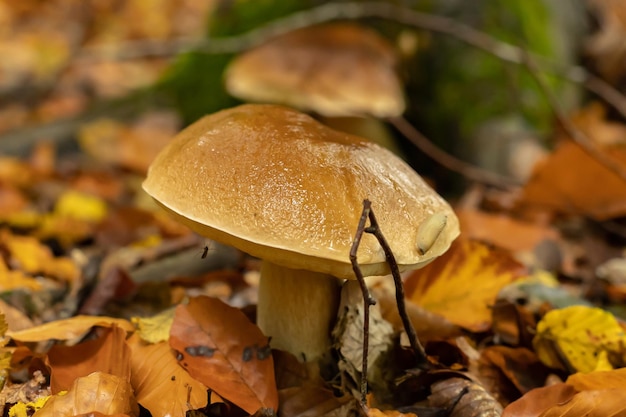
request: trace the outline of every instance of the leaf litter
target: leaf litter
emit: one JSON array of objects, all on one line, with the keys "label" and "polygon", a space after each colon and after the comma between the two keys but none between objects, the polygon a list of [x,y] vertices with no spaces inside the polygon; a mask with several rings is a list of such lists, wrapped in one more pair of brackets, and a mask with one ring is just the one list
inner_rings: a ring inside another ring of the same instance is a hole
[{"label": "leaf litter", "polygon": [[[67,155],[50,142],[39,141],[24,158],[0,155],[0,309],[6,316],[0,359],[1,401],[5,415],[37,412],[37,416],[111,415],[140,416],[182,415],[195,409],[207,416],[219,409],[226,415],[270,415],[273,407],[283,416],[343,416],[364,413],[353,393],[358,376],[362,317],[355,301],[348,302],[335,332],[337,361],[325,368],[299,362],[284,352],[270,351],[271,344],[254,325],[255,281],[243,279],[258,272],[254,260],[211,246],[202,260],[205,242],[165,216],[137,189],[152,157],[182,123],[173,112],[158,111],[127,121],[99,118],[83,125],[78,140],[83,149]],[[521,191],[471,190],[473,205],[457,204],[464,235],[448,254],[420,271],[405,276],[409,313],[435,369],[415,369],[386,276],[371,286],[382,312],[372,310],[369,408],[364,412],[370,416],[478,415],[531,416],[618,415],[623,412],[625,292],[621,264],[624,260],[624,181],[557,131],[553,150],[537,164]],[[41,24],[39,29],[27,34],[24,16],[39,22],[82,21],[75,7],[37,8],[32,1],[17,8],[3,6],[3,17],[12,29],[0,42],[16,59],[2,64],[2,87],[28,89],[24,79],[44,88],[74,59],[75,35],[62,25]],[[33,109],[19,100],[0,110],[0,131],[81,113],[94,97],[116,97],[153,79],[166,68],[162,62],[142,60],[136,62],[73,64],[73,76],[66,76]],[[589,1],[601,27],[585,46],[599,72],[617,84],[624,77],[623,63],[613,58],[623,55],[623,9],[618,2]],[[187,1],[168,23],[159,17],[158,7],[144,8],[136,1],[120,7],[97,5],[110,24],[97,28],[90,45],[108,37],[105,27],[126,27],[126,36],[183,34],[182,13],[201,13]],[[602,104],[593,103],[571,115],[571,122],[623,167],[626,125]],[[116,21],[138,15],[159,25],[119,25]]]}]

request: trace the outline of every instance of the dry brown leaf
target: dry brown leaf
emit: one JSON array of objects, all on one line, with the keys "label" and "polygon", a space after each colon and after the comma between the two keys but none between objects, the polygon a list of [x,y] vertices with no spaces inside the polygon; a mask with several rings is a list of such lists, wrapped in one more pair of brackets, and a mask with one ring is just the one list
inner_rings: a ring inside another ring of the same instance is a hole
[{"label": "dry brown leaf", "polygon": [[502,417],[538,417],[545,411],[557,404],[567,402],[576,394],[576,390],[570,385],[563,383],[553,385],[532,390],[516,401],[508,405],[504,410]]},{"label": "dry brown leaf", "polygon": [[592,417],[622,416],[626,414],[626,403],[623,398],[626,398],[626,387],[609,389],[580,392],[576,394],[569,400],[555,405],[540,415],[540,417],[581,417],[579,416]]},{"label": "dry brown leaf", "polygon": [[506,250],[493,249],[480,242],[463,239],[457,239],[446,253],[425,267],[410,274],[406,281],[406,298],[419,305],[448,319],[453,323],[472,331],[479,332],[489,329],[492,319],[491,308],[500,289],[520,277],[525,270]]},{"label": "dry brown leaf", "polygon": [[131,361],[131,383],[134,389],[137,400],[141,405],[150,411],[153,416],[183,416],[189,408],[196,409],[206,406],[208,397],[206,386],[193,378],[179,365],[168,342],[162,342],[155,344],[144,343],[136,334],[130,338],[129,343],[132,352]]},{"label": "dry brown leaf", "polygon": [[579,391],[590,390],[598,390],[614,388],[622,388],[626,387],[626,367],[609,371],[598,371],[586,373],[577,373],[569,376],[566,383],[574,387]]},{"label": "dry brown leaf", "polygon": [[130,380],[131,371],[130,360],[131,352],[126,343],[126,331],[116,326],[101,330],[105,333],[98,338],[71,346],[55,345],[48,352],[47,361],[51,370],[50,381],[51,390],[53,394],[69,389],[76,378],[85,376],[97,371],[121,377]]},{"label": "dry brown leaf", "polygon": [[449,409],[454,405],[450,417],[462,417],[466,416],[487,417],[500,417],[502,412],[502,408],[498,401],[479,384],[462,378],[451,378],[436,382],[431,387],[431,394],[428,398],[428,402],[431,407]]},{"label": "dry brown leaf", "polygon": [[191,299],[188,305],[181,305],[177,307],[170,335],[170,345],[176,350],[179,363],[194,377],[211,389],[249,413],[253,413],[262,408],[278,409],[278,396],[275,380],[272,356],[268,338],[264,336],[257,326],[251,323],[241,311],[227,305],[218,299],[204,296]]},{"label": "dry brown leaf", "polygon": [[[544,207],[560,212],[586,215],[600,221],[626,215],[626,182],[619,176],[600,162],[571,141],[563,141],[545,161],[537,166],[531,178],[525,186],[522,198],[522,204]],[[601,148],[604,153],[613,159],[626,169],[626,145],[614,145]]]},{"label": "dry brown leaf", "polygon": [[329,390],[320,386],[304,386],[282,389],[279,392],[281,406],[280,413],[282,417],[324,417],[353,415],[349,411],[354,411],[358,406],[355,399],[349,396],[337,397]]},{"label": "dry brown leaf", "polygon": [[368,417],[419,417],[413,413],[402,413],[398,411],[394,410],[381,410],[374,408],[369,408],[367,414]]},{"label": "dry brown leaf", "polygon": [[559,236],[556,230],[551,227],[534,224],[520,221],[504,214],[493,214],[471,209],[456,210],[465,237],[486,242],[494,245],[514,252],[521,251],[531,251],[541,242],[547,239],[553,240],[557,240]]},{"label": "dry brown leaf", "polygon": [[98,412],[108,416],[118,414],[127,415],[131,417],[137,417],[139,413],[139,408],[133,394],[133,390],[128,380],[120,377],[100,372],[95,372],[87,376],[76,379],[67,394],[53,396],[47,402],[36,414],[36,417],[72,417],[78,415]]},{"label": "dry brown leaf", "polygon": [[86,316],[80,315],[70,318],[51,322],[16,332],[8,331],[7,334],[11,339],[21,342],[38,342],[50,340],[74,340],[83,336],[95,326],[108,327],[117,326],[123,329],[127,332],[133,332],[135,329],[133,324],[127,320],[123,319],[101,316]]},{"label": "dry brown leaf", "polygon": [[511,383],[523,394],[535,388],[543,386],[548,375],[549,371],[539,360],[533,352],[525,348],[513,348],[505,346],[492,346],[486,348],[481,352],[483,357],[498,367]]}]

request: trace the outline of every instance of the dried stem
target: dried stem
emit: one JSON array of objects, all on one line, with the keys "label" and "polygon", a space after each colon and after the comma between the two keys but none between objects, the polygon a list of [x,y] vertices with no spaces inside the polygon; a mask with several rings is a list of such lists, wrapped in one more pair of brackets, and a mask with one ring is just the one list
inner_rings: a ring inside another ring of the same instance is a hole
[{"label": "dried stem", "polygon": [[372,210],[370,208],[369,213],[370,227],[366,228],[364,232],[372,234],[376,237],[383,250],[393,278],[396,290],[396,300],[400,316],[411,347],[416,355],[417,366],[421,368],[428,368],[430,364],[425,351],[418,338],[414,327],[409,317],[406,309],[404,288],[403,283],[396,260],[391,249],[383,235]]},{"label": "dried stem", "polygon": [[366,404],[367,386],[368,353],[369,347],[369,307],[377,303],[370,294],[361,271],[358,264],[356,253],[365,229],[365,224],[371,209],[371,204],[369,200],[364,200],[362,213],[350,252],[350,260],[356,277],[358,281],[363,295],[364,305],[363,345],[363,349],[360,391],[361,393],[361,402],[364,408]]},{"label": "dried stem", "polygon": [[[383,234],[372,210],[370,201],[366,198],[363,202],[363,209],[352,246],[350,252],[350,260],[356,277],[360,285],[364,301],[364,316],[363,357],[361,383],[361,401],[365,405],[367,389],[367,365],[369,330],[369,307],[376,303],[369,292],[357,260],[357,252],[363,233],[369,233],[375,236],[384,251],[386,260],[394,280],[396,291],[396,300],[400,316],[411,347],[416,355],[417,367],[426,369],[430,367],[430,362],[423,347],[419,341],[418,337],[406,310],[405,296],[402,279],[394,255]],[[365,227],[365,223],[369,218],[370,226]]]},{"label": "dried stem", "polygon": [[504,176],[494,172],[488,171],[459,159],[438,147],[420,132],[403,117],[395,117],[388,119],[390,123],[420,150],[429,157],[444,167],[454,172],[456,172],[471,180],[484,184],[504,189],[522,185],[513,178]]}]

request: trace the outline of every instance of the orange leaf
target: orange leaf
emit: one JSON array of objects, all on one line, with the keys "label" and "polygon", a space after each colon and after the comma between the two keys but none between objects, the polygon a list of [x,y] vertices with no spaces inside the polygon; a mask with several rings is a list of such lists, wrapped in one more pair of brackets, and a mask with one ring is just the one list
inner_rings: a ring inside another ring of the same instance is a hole
[{"label": "orange leaf", "polygon": [[262,408],[277,409],[278,399],[272,357],[268,339],[240,310],[229,306],[218,299],[204,296],[191,299],[188,305],[181,305],[177,307],[170,335],[170,344],[177,352],[179,363],[188,371],[190,375],[249,413],[253,413]]},{"label": "orange leaf", "polygon": [[577,373],[569,376],[566,383],[575,387],[578,391],[591,390],[595,390],[626,387],[626,367],[609,371],[598,371],[586,373]]},{"label": "orange leaf", "polygon": [[98,371],[117,376],[130,380],[130,350],[126,343],[126,332],[120,328],[115,326],[109,329],[103,329],[106,333],[99,338],[91,340],[72,346],[55,345],[48,351],[48,362],[51,369],[50,386],[53,394],[69,389],[75,379]]},{"label": "orange leaf", "polygon": [[523,222],[502,214],[492,214],[476,210],[468,209],[457,210],[461,228],[465,236],[473,239],[487,242],[497,246],[503,248],[513,251],[529,251],[542,241],[547,239],[558,240],[558,233],[553,229],[549,227]]},{"label": "orange leaf", "polygon": [[117,326],[128,332],[133,332],[135,329],[132,323],[124,319],[101,316],[88,316],[81,315],[70,318],[51,322],[16,332],[8,331],[6,335],[14,340],[22,342],[40,342],[54,339],[59,340],[72,340],[82,337],[95,326],[108,327]]},{"label": "orange leaf", "polygon": [[453,323],[472,331],[479,332],[489,330],[492,318],[491,307],[494,303],[497,295],[501,288],[520,277],[524,271],[523,267],[511,257],[507,251],[491,248],[479,242],[462,239],[457,239],[446,253],[422,269],[414,271],[406,280],[406,295],[409,300],[432,312],[439,314]]},{"label": "orange leaf", "polygon": [[610,389],[589,391],[584,391],[576,394],[569,400],[555,405],[545,412],[541,414],[541,417],[577,417],[581,416],[592,417],[621,416],[626,415],[626,403],[623,401],[626,396],[626,389],[622,387]]},{"label": "orange leaf", "polygon": [[139,403],[150,411],[153,416],[183,416],[189,408],[196,409],[206,406],[208,397],[206,387],[200,382],[191,377],[177,362],[174,353],[167,342],[162,342],[155,344],[148,344],[142,341],[137,335],[133,335],[128,342],[132,350],[131,363],[131,382]]},{"label": "orange leaf", "polygon": [[67,394],[52,396],[40,410],[36,412],[37,417],[72,417],[77,415],[93,413],[101,413],[108,416],[119,414],[134,417],[139,416],[139,409],[130,384],[126,379],[100,372],[95,372],[87,376],[76,379]]},{"label": "orange leaf", "polygon": [[[597,220],[605,220],[626,215],[626,182],[619,176],[596,159],[592,157],[578,146],[570,141],[562,141],[547,160],[537,166],[531,178],[525,187],[522,202],[527,204],[542,206],[562,212],[588,215]],[[615,145],[600,148],[605,154],[621,164],[622,168],[626,170],[626,146]]]},{"label": "orange leaf", "polygon": [[530,391],[520,398],[507,406],[504,410],[502,417],[537,417],[547,410],[557,404],[569,401],[576,393],[576,390],[570,385],[563,383],[553,385],[539,388]]}]

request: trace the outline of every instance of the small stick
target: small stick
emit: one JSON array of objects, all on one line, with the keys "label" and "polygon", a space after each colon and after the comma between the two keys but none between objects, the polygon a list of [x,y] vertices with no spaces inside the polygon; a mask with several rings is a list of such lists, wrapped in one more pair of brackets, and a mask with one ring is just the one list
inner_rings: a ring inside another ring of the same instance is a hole
[{"label": "small stick", "polygon": [[521,182],[515,179],[494,172],[488,171],[479,167],[466,162],[446,152],[437,146],[420,132],[403,117],[395,117],[388,120],[391,124],[421,151],[433,160],[449,170],[456,172],[471,180],[481,183],[504,189],[521,186]]},{"label": "small stick", "polygon": [[363,345],[361,379],[360,389],[361,395],[361,402],[364,407],[366,406],[367,382],[368,356],[369,340],[369,307],[377,303],[370,294],[365,282],[364,277],[359,267],[356,253],[365,229],[365,223],[370,213],[370,208],[371,204],[369,200],[364,200],[363,205],[363,209],[352,246],[350,252],[350,260],[356,277],[358,281],[363,295],[364,305]]},{"label": "small stick", "polygon": [[[363,233],[373,234],[383,249],[388,264],[396,286],[396,300],[400,317],[408,337],[411,347],[416,354],[417,366],[424,369],[428,369],[430,365],[427,355],[417,336],[416,332],[408,316],[406,309],[404,288],[397,263],[391,249],[383,235],[376,218],[371,208],[371,202],[366,198],[363,202],[363,208],[354,239],[350,252],[350,260],[356,277],[359,283],[363,296],[364,301],[363,356],[360,392],[362,405],[366,406],[368,357],[369,341],[369,307],[376,304],[368,289],[363,275],[357,260],[357,252]],[[365,227],[365,223],[369,219],[370,227]]]},{"label": "small stick", "polygon": [[[366,228],[365,232],[374,235],[383,249],[388,264],[395,283],[396,291],[396,300],[400,317],[408,337],[410,345],[416,354],[417,366],[420,368],[430,368],[430,362],[425,351],[418,338],[414,327],[407,313],[405,301],[405,296],[402,279],[396,260],[391,249],[383,235],[372,210],[369,208],[369,213],[370,227]],[[371,204],[368,200],[364,200],[369,204]]]}]

